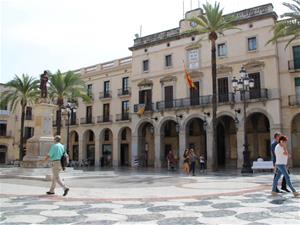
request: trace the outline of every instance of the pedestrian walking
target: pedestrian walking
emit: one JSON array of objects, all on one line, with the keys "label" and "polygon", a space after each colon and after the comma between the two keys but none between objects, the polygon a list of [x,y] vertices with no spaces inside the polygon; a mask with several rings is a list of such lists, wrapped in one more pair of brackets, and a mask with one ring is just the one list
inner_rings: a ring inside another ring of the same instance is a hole
[{"label": "pedestrian walking", "polygon": [[200,159],[200,172],[203,172],[204,174],[205,170],[205,160],[204,156],[200,156],[199,161]]},{"label": "pedestrian walking", "polygon": [[62,138],[58,135],[54,137],[55,143],[52,145],[51,146],[49,152],[44,161],[46,162],[50,159],[51,160],[52,168],[52,183],[49,191],[45,193],[47,193],[49,195],[55,194],[55,190],[56,184],[57,183],[62,187],[64,191],[63,196],[65,196],[68,194],[69,190],[69,189],[63,182],[60,177],[60,171],[62,170],[61,159],[63,155],[65,152],[64,146],[60,143],[61,139]]},{"label": "pedestrian walking", "polygon": [[191,165],[190,172],[192,172],[192,175],[195,176],[195,166],[197,158],[196,152],[195,154],[193,147],[191,150],[190,148],[190,157],[189,155]]},{"label": "pedestrian walking", "polygon": [[[273,163],[275,169],[274,170],[274,176],[273,180],[275,179],[277,172],[277,170],[275,164],[276,161],[275,148],[279,142],[279,139],[281,135],[279,132],[275,132],[273,142],[272,140],[271,147],[271,155]],[[286,180],[284,176],[283,176],[281,184],[281,189],[287,192],[291,192],[287,189]],[[276,191],[277,193],[281,193],[283,192],[279,190],[277,186],[276,187]]]},{"label": "pedestrian walking", "polygon": [[189,161],[189,149],[186,149],[184,152],[183,157],[184,161],[183,162],[183,171],[188,175],[190,170]]},{"label": "pedestrian walking", "polygon": [[286,136],[280,136],[279,138],[279,142],[275,148],[275,152],[276,160],[275,164],[277,169],[277,171],[275,179],[273,181],[272,191],[272,195],[275,196],[279,194],[276,191],[277,184],[282,174],[285,177],[287,185],[289,186],[293,193],[295,197],[299,197],[300,193],[296,191],[292,184],[290,180],[290,177],[287,171],[286,167],[288,160],[288,155],[287,144],[287,140],[288,140]]},{"label": "pedestrian walking", "polygon": [[175,166],[175,158],[173,153],[172,150],[170,150],[167,156],[167,164],[168,170],[172,170],[170,169],[174,170]]}]

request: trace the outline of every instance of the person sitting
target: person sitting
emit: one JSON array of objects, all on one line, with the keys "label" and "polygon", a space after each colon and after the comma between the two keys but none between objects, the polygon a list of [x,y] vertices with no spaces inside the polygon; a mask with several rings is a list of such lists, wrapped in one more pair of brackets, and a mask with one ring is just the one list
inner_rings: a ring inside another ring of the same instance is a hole
[{"label": "person sitting", "polygon": [[261,157],[259,156],[258,156],[257,161],[260,162],[265,160]]}]

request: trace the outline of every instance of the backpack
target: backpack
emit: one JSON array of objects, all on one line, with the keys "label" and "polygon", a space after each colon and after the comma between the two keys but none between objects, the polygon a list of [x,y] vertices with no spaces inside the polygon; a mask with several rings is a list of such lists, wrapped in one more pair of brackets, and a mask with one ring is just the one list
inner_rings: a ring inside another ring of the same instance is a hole
[{"label": "backpack", "polygon": [[66,170],[64,169],[68,166],[69,162],[69,157],[67,153],[65,152],[64,152],[61,158],[61,165],[63,170]]}]

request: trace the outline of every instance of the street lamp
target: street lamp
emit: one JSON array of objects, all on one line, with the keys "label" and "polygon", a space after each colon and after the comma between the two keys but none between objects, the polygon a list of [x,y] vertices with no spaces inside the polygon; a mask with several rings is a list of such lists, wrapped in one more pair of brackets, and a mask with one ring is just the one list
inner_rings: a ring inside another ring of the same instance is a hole
[{"label": "street lamp", "polygon": [[244,161],[243,164],[242,173],[253,173],[250,162],[250,153],[248,147],[248,142],[246,130],[246,106],[247,108],[246,99],[246,92],[249,92],[250,89],[254,87],[254,79],[250,78],[249,77],[244,67],[242,67],[240,71],[240,79],[237,79],[233,76],[232,83],[235,95],[239,90],[242,99],[243,101],[243,109],[244,125],[243,123],[244,131],[244,146],[243,157]]},{"label": "street lamp", "polygon": [[177,135],[180,131],[180,126],[178,118],[181,119],[183,118],[183,115],[181,114],[179,115],[175,115],[176,117],[176,123],[175,127]]},{"label": "street lamp", "polygon": [[68,102],[66,106],[61,110],[63,110],[63,114],[67,116],[67,144],[66,150],[69,155],[69,133],[70,119],[71,113],[75,113],[77,108],[77,106],[73,103]]}]

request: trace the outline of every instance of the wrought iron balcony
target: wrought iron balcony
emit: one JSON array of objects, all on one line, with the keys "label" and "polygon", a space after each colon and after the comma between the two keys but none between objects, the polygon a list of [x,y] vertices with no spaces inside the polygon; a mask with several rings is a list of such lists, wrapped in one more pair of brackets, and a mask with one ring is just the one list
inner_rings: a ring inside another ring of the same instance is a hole
[{"label": "wrought iron balcony", "polygon": [[105,123],[112,122],[112,115],[106,115],[104,116],[98,116],[97,119],[97,123]]},{"label": "wrought iron balcony", "polygon": [[84,117],[80,119],[80,124],[94,124],[94,117]]},{"label": "wrought iron balcony", "polygon": [[112,92],[110,91],[106,92],[99,92],[99,99],[108,99],[112,98]]},{"label": "wrought iron balcony", "polygon": [[121,114],[117,114],[116,117],[116,121],[131,121],[131,114],[129,113],[123,113]]},{"label": "wrought iron balcony", "polygon": [[131,88],[130,87],[126,89],[118,89],[118,96],[130,96],[131,94]]},{"label": "wrought iron balcony", "polygon": [[154,103],[151,103],[146,105],[144,104],[135,104],[134,107],[134,112],[138,112],[142,107],[145,107],[145,111],[154,111]]},{"label": "wrought iron balcony", "polygon": [[[260,100],[258,101],[263,100],[267,100],[268,98],[268,89],[252,89],[250,90],[245,92],[245,96],[246,100],[253,100],[251,101]],[[242,95],[240,99],[243,100],[243,96]]]},{"label": "wrought iron balcony", "polygon": [[289,101],[289,106],[300,106],[300,96],[294,95],[290,95],[289,97],[288,95]]},{"label": "wrought iron balcony", "polygon": [[294,60],[289,60],[288,63],[288,68],[290,72],[292,71],[299,70],[300,68],[300,60],[298,59],[292,59]]},{"label": "wrought iron balcony", "polygon": [[75,126],[79,124],[79,120],[77,119],[70,119],[69,123],[67,120],[66,125]]},{"label": "wrought iron balcony", "polygon": [[172,101],[164,101],[156,102],[156,106],[157,110],[161,111],[162,110],[176,108],[185,108],[193,106],[205,106],[211,104],[212,100],[212,96],[210,95],[206,95],[208,96],[201,96],[193,98],[189,98],[175,99]]},{"label": "wrought iron balcony", "polygon": [[227,93],[223,94],[219,94],[217,99],[218,103],[226,104],[227,103],[233,103],[235,102],[235,98],[234,93]]}]

